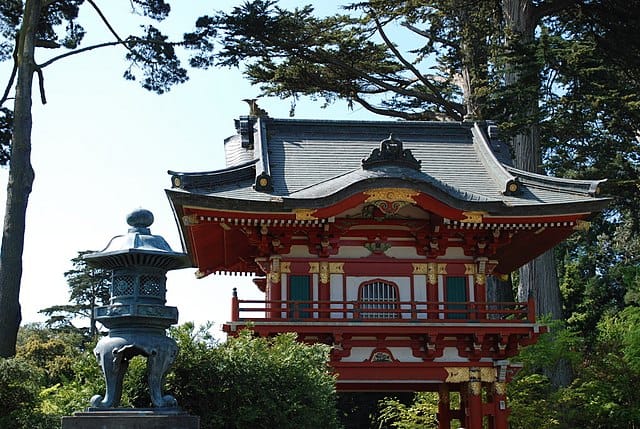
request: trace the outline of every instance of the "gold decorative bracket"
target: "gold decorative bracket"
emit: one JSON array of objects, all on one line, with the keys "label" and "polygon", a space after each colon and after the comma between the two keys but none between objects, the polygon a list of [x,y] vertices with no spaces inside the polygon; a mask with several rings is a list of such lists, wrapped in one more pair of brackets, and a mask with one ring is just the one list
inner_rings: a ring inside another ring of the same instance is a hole
[{"label": "gold decorative bracket", "polygon": [[296,220],[315,220],[319,219],[313,214],[318,210],[312,209],[294,209],[294,213],[296,218]]},{"label": "gold decorative bracket", "polygon": [[460,222],[469,223],[482,223],[483,221],[483,216],[487,215],[488,213],[487,212],[479,211],[467,211],[462,213],[465,217],[464,219],[460,220]]}]

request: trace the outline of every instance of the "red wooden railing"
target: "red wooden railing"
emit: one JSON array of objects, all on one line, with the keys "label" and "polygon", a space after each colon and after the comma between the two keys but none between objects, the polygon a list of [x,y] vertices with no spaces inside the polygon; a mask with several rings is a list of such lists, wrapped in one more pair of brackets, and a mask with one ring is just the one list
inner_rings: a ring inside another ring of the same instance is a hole
[{"label": "red wooden railing", "polygon": [[260,321],[351,322],[355,321],[376,322],[386,321],[391,322],[459,322],[480,321],[484,323],[505,322],[535,322],[535,312],[533,300],[525,302],[450,302],[364,301],[304,301],[270,300],[239,300],[235,291],[232,300],[232,321]]}]

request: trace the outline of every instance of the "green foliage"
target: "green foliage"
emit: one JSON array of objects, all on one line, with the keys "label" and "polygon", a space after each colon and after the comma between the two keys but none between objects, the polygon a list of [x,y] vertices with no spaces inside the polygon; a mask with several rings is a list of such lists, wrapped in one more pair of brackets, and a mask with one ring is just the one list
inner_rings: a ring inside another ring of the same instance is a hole
[{"label": "green foliage", "polygon": [[[375,2],[361,7],[362,11],[319,18],[313,15],[313,8],[306,6],[289,11],[279,7],[274,0],[253,0],[236,7],[229,14],[221,13],[198,20],[196,31],[185,36],[195,53],[191,61],[192,66],[201,67],[246,65],[245,73],[251,82],[260,85],[264,93],[294,100],[305,94],[322,99],[328,104],[342,98],[351,105],[355,102],[376,113],[408,119],[435,119],[445,117],[462,120],[464,107],[459,103],[459,92],[451,74],[443,71],[436,80],[418,70],[435,51],[434,46],[426,46],[406,57],[399,55],[390,41],[385,41],[386,31],[403,20],[401,10],[406,7],[405,2]],[[430,5],[416,6],[415,18],[428,10]],[[382,41],[373,37],[377,33],[381,35]]]},{"label": "green foliage", "polygon": [[295,341],[295,334],[283,334],[271,339],[254,337],[251,331],[246,330],[239,333],[238,337],[229,339],[226,343],[211,347],[213,341],[204,330],[194,330],[194,326],[188,324],[172,330],[172,334],[180,346],[180,352],[173,369],[167,378],[169,390],[174,393],[182,407],[201,417],[203,428],[326,428],[339,427],[337,419],[334,377],[327,370],[328,348],[323,345],[305,345]]},{"label": "green foliage", "polygon": [[[94,309],[101,305],[108,305],[110,298],[111,271],[103,269],[90,267],[84,259],[84,255],[95,252],[87,250],[79,251],[77,256],[72,259],[73,269],[64,273],[69,289],[70,295],[69,300],[74,304],[55,305],[39,311],[49,317],[45,324],[49,327],[60,331],[82,332],[90,339],[94,339],[98,331],[97,323],[94,318]],[[78,318],[87,319],[90,328],[76,328],[73,324],[73,320]]]},{"label": "green foliage", "polygon": [[620,356],[633,372],[640,374],[640,307],[626,307],[621,313],[603,318],[598,326],[598,330],[600,342],[606,345],[610,350],[619,352]]},{"label": "green foliage", "polygon": [[540,322],[547,326],[548,332],[539,336],[538,340],[535,344],[528,346],[521,351],[517,358],[519,362],[523,363],[525,369],[522,374],[533,374],[547,368],[552,368],[562,361],[567,361],[573,366],[577,365],[580,361],[582,357],[583,342],[580,336],[565,327],[561,321],[556,321],[544,320]]},{"label": "green foliage", "polygon": [[375,424],[377,429],[389,428],[406,429],[427,429],[429,428],[438,429],[438,424],[436,416],[438,409],[438,394],[431,392],[421,392],[416,394],[412,403],[408,405],[403,403],[396,398],[385,398],[379,402],[379,412],[375,419]]},{"label": "green foliage", "polygon": [[81,343],[81,338],[77,335],[64,333],[56,334],[47,330],[41,330],[40,335],[33,333],[34,329],[32,328],[32,333],[22,334],[25,338],[17,349],[17,356],[32,363],[44,372],[46,385],[51,385],[62,382],[72,377],[74,372],[73,367],[74,361],[79,357],[80,353],[78,348]]},{"label": "green foliage", "polygon": [[39,393],[43,375],[37,366],[19,358],[4,359],[0,357],[0,404],[2,404],[2,413],[0,413],[0,426],[4,429],[48,429],[55,426],[56,420],[49,418],[40,411]]},{"label": "green foliage", "polygon": [[549,429],[560,428],[559,419],[559,413],[558,409],[554,407],[552,399],[554,390],[548,377],[540,374],[531,374],[518,377],[509,386],[509,405],[511,409],[510,420],[512,426],[521,429],[537,429],[542,428]]},{"label": "green foliage", "polygon": [[105,386],[102,373],[91,348],[75,356],[72,365],[72,375],[59,383],[45,385],[41,391],[42,408],[47,414],[59,417],[65,415],[71,415],[75,412],[83,410],[88,406],[89,400],[93,395],[104,393]]},{"label": "green foliage", "polygon": [[[637,426],[640,422],[640,393],[637,388],[640,378],[637,364],[638,352],[638,312],[631,307],[616,315],[605,315],[597,325],[588,350],[581,346],[581,342],[570,329],[553,328],[554,335],[544,334],[538,344],[526,348],[520,355],[524,363],[524,368],[509,386],[509,398],[512,411],[510,420],[513,427],[524,428],[598,429],[603,428],[628,428]],[[576,377],[569,386],[558,388],[554,386],[546,375],[541,374],[540,369],[551,366],[560,359],[569,359]]]}]

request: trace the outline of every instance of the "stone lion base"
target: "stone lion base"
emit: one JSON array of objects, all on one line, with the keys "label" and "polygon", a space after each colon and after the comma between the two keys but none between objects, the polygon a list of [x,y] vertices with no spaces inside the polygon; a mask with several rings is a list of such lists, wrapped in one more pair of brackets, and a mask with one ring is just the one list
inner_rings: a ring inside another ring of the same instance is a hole
[{"label": "stone lion base", "polygon": [[200,429],[199,417],[185,414],[175,410],[169,410],[165,411],[156,409],[123,409],[101,410],[88,409],[88,411],[75,413],[71,416],[62,417],[62,429]]}]

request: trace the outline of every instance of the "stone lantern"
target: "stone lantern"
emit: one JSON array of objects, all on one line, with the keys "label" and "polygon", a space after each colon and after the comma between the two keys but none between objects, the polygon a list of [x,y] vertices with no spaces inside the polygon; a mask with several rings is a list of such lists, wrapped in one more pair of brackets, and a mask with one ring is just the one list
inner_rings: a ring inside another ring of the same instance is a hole
[{"label": "stone lantern", "polygon": [[112,270],[111,298],[109,305],[95,308],[95,318],[110,330],[108,335],[99,341],[94,351],[104,374],[106,385],[105,396],[96,395],[90,400],[93,409],[108,409],[118,407],[121,399],[123,378],[131,358],[137,355],[147,357],[149,394],[154,407],[160,409],[177,408],[176,398],[162,393],[162,386],[165,374],[175,359],[178,349],[176,341],[166,336],[166,329],[178,322],[178,311],[176,307],[166,306],[166,273],[170,270],[190,267],[191,263],[187,254],[173,251],[163,237],[151,234],[149,227],[153,222],[153,215],[149,210],[139,209],[126,216],[130,228],[126,234],[114,237],[103,251],[86,255],[85,259],[90,266]]}]

